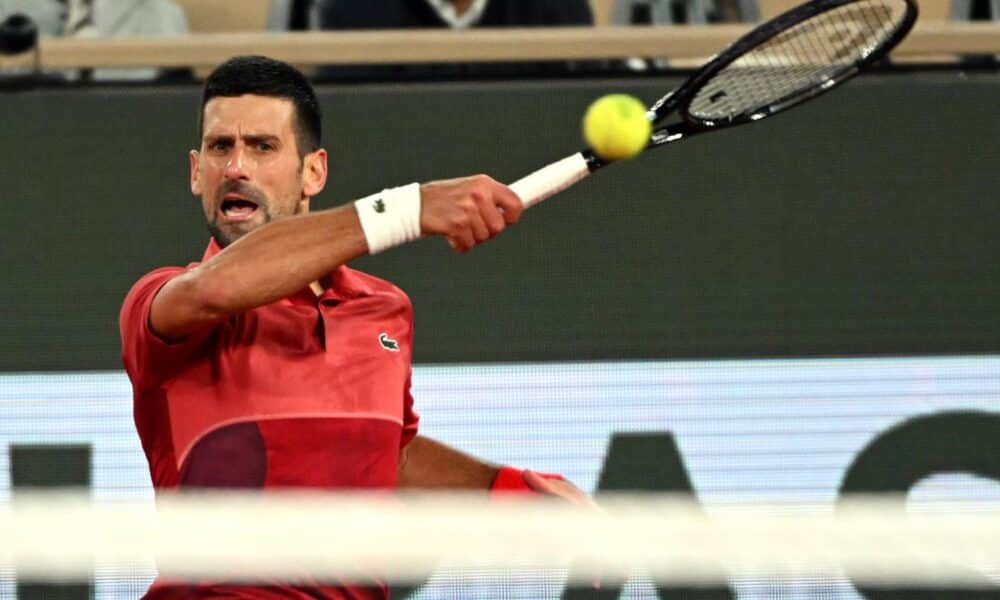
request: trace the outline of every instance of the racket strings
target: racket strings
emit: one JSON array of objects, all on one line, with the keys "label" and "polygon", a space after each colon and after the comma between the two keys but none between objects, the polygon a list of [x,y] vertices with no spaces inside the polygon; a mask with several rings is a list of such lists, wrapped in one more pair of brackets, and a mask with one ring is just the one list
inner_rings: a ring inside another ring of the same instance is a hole
[{"label": "racket strings", "polygon": [[819,14],[773,36],[725,67],[707,82],[693,97],[687,112],[697,119],[715,122],[750,116],[766,108],[774,110],[816,90],[835,83],[842,74],[852,71],[856,65],[878,50],[897,30],[905,20],[907,9],[906,0],[859,0]]}]

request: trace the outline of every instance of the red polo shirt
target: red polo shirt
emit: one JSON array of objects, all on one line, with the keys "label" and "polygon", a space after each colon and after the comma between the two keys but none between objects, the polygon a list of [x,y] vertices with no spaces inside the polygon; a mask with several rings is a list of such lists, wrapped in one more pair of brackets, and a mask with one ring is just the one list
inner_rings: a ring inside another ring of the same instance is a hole
[{"label": "red polo shirt", "polygon": [[[149,328],[149,315],[154,296],[167,281],[199,263],[186,267],[164,267],[147,274],[134,285],[124,301],[120,315],[123,363],[133,386],[135,422],[156,489],[176,487],[378,489],[395,487],[400,449],[416,435],[418,419],[410,397],[412,307],[405,293],[387,282],[342,266],[331,274],[332,285],[318,298],[308,287],[284,299],[229,318],[178,343],[166,343]],[[156,599],[217,597],[371,599],[388,597],[385,587],[327,586],[306,583],[252,588],[213,585],[185,586],[154,584],[147,597]],[[205,253],[204,261],[221,251],[213,239]]]}]

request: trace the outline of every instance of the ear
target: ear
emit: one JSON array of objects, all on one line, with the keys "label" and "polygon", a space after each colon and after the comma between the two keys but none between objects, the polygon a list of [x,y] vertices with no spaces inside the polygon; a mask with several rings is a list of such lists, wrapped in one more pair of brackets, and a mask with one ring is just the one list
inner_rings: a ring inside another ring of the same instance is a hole
[{"label": "ear", "polygon": [[199,162],[200,156],[198,150],[190,150],[189,154],[190,170],[190,183],[192,195],[201,196],[202,190],[199,173]]},{"label": "ear", "polygon": [[303,157],[302,180],[303,197],[310,198],[319,194],[325,186],[327,178],[327,153],[325,149],[321,148],[308,154]]}]

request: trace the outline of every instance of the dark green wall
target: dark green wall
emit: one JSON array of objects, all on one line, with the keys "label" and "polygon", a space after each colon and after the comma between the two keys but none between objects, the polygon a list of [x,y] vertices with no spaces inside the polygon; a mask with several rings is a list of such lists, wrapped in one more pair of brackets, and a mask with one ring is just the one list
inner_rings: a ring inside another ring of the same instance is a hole
[{"label": "dark green wall", "polygon": [[[1000,76],[947,73],[895,74],[865,77],[813,103],[769,121],[691,140],[612,168],[528,213],[517,227],[467,256],[454,255],[441,240],[427,240],[357,263],[408,290],[417,308],[417,362],[992,352],[1000,350],[1000,192]],[[5,283],[0,290],[0,370],[99,369],[119,367],[116,317],[121,298],[135,279],[153,267],[199,259],[207,237],[196,201],[188,194],[186,150],[194,144],[197,87],[48,89],[0,95],[0,212]],[[346,86],[320,88],[333,174],[320,208],[406,182],[486,172],[505,182],[579,147],[579,117],[592,98],[623,89],[651,101],[677,81],[656,79]]]}]

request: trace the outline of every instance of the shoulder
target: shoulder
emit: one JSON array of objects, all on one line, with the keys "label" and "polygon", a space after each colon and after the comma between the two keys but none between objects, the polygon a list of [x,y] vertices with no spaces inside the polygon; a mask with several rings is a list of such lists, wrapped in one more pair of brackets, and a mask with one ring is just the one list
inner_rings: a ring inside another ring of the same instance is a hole
[{"label": "shoulder", "polygon": [[342,266],[334,273],[335,285],[345,293],[355,296],[379,296],[398,299],[410,304],[410,300],[408,296],[401,288],[386,280],[364,272],[344,266]]},{"label": "shoulder", "polygon": [[365,319],[373,320],[382,326],[391,328],[385,330],[408,339],[412,332],[414,313],[412,302],[404,291],[390,282],[369,274],[342,266],[333,273],[334,292],[344,301],[344,314],[363,315]]},{"label": "shoulder", "polygon": [[149,321],[154,301],[160,289],[174,278],[188,271],[188,267],[171,266],[156,269],[142,276],[132,287],[124,299],[119,316],[119,327],[123,365],[136,390],[152,387],[160,384],[178,373],[209,337],[213,329],[207,328],[202,332],[190,335],[179,341],[169,341],[162,338],[152,328]]},{"label": "shoulder", "polygon": [[170,280],[198,265],[200,263],[192,263],[186,267],[176,266],[166,266],[155,269],[141,276],[130,288],[123,300],[120,312],[120,320],[124,321],[130,317],[134,317],[136,312],[142,313],[146,311],[159,290]]},{"label": "shoulder", "polygon": [[176,266],[165,266],[153,270],[143,275],[132,285],[125,299],[126,303],[145,292],[149,292],[151,288],[154,293],[168,281],[174,277],[188,270],[187,268]]}]

